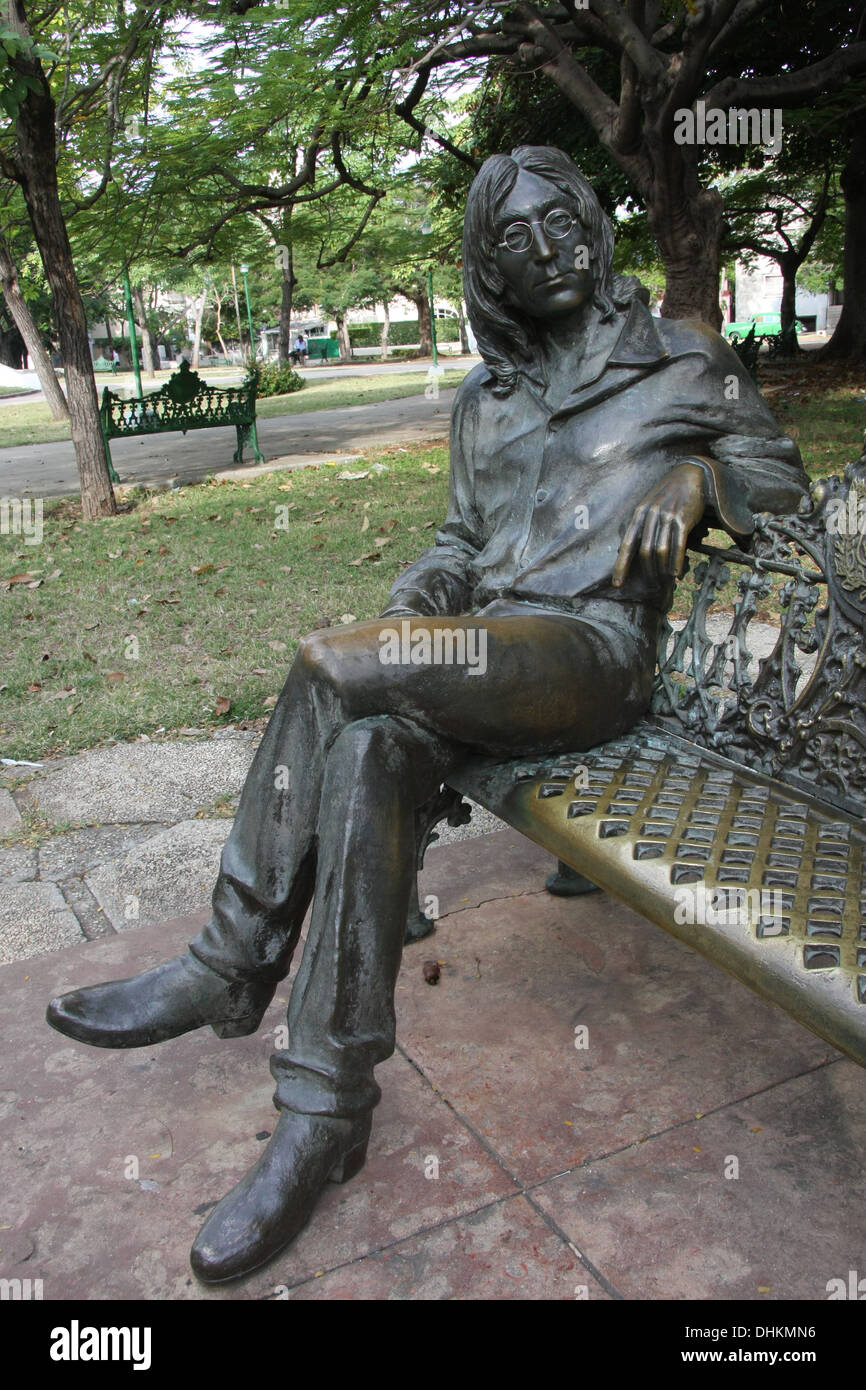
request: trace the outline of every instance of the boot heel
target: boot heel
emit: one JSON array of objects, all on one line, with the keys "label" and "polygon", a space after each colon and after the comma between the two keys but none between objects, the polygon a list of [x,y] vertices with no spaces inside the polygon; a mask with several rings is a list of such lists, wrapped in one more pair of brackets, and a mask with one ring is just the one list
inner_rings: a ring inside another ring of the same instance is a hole
[{"label": "boot heel", "polygon": [[231,1039],[250,1035],[257,1030],[264,1014],[249,1015],[237,1020],[227,1020],[211,1025],[213,1031],[219,1039]]},{"label": "boot heel", "polygon": [[369,1139],[369,1135],[350,1150],[348,1150],[330,1172],[328,1181],[336,1183],[343,1183],[356,1176],[365,1164]]}]

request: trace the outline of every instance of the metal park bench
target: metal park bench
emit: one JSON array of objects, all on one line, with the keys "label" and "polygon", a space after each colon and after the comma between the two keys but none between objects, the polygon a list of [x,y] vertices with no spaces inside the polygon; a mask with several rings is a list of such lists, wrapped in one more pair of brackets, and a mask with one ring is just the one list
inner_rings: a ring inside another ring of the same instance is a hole
[{"label": "metal park bench", "polygon": [[[796,516],[760,516],[750,552],[701,544],[691,551],[692,570],[677,592],[689,611],[682,628],[666,623],[660,642],[652,711],[629,734],[585,752],[505,762],[479,758],[462,769],[418,815],[419,862],[439,820],[468,820],[467,795],[558,857],[559,870],[546,885],[554,893],[577,894],[601,887],[732,974],[858,1062],[866,1066],[866,468],[866,453],[844,475],[813,484],[811,499]],[[782,623],[770,655],[756,663],[748,652],[750,626],[775,595]],[[707,619],[736,572],[733,617]],[[406,940],[417,939],[433,929],[414,901]]]},{"label": "metal park bench", "polygon": [[119,364],[113,360],[109,360],[102,355],[93,360],[93,369],[95,373],[102,372],[110,372],[117,374]]},{"label": "metal park bench", "polygon": [[763,343],[767,343],[770,360],[795,356],[801,352],[798,341],[796,328],[794,324],[776,334],[764,334],[756,336],[754,325],[743,339],[736,332],[726,339],[752,377],[756,378],[758,354]]},{"label": "metal park bench", "polygon": [[254,380],[238,388],[209,386],[183,359],[180,367],[159,390],[141,397],[122,398],[105,387],[100,408],[100,420],[111,482],[119,481],[111,460],[110,439],[120,437],[226,426],[235,426],[237,447],[233,455],[234,463],[243,463],[244,445],[251,444],[256,462],[265,462],[258,443],[256,424],[256,385]]}]

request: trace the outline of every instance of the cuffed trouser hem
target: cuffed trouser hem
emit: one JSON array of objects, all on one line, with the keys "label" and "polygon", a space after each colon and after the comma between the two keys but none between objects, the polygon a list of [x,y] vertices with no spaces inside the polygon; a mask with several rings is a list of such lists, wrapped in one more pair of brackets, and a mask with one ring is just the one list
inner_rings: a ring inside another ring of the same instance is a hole
[{"label": "cuffed trouser hem", "polygon": [[381,1098],[381,1087],[370,1077],[359,1077],[354,1080],[345,1077],[335,1078],[331,1075],[289,1061],[285,1054],[276,1054],[271,1058],[270,1067],[277,1084],[273,1097],[274,1107],[299,1113],[349,1119],[355,1119],[373,1109]]}]

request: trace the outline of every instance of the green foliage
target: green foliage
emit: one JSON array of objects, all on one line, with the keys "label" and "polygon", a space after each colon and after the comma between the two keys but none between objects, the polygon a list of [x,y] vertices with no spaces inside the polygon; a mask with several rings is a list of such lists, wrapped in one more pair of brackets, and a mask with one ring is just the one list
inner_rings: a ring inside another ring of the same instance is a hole
[{"label": "green foliage", "polygon": [[[382,323],[376,322],[354,323],[349,325],[351,343],[353,347],[378,347],[381,342]],[[417,317],[403,321],[392,321],[390,325],[389,344],[395,346],[416,345],[419,340],[419,329]],[[450,317],[436,320],[436,340],[441,343],[459,341],[459,327],[457,318]]]},{"label": "green foliage", "polygon": [[29,91],[39,91],[40,83],[35,76],[17,71],[16,59],[31,62],[36,60],[59,61],[58,55],[45,45],[34,43],[31,37],[0,22],[0,105],[10,119],[15,120],[21,103],[25,100]]},{"label": "green foliage", "polygon": [[261,398],[289,394],[300,390],[304,385],[304,379],[287,364],[271,363],[256,363],[249,366],[244,381],[244,386],[254,380],[257,387],[257,395]]}]

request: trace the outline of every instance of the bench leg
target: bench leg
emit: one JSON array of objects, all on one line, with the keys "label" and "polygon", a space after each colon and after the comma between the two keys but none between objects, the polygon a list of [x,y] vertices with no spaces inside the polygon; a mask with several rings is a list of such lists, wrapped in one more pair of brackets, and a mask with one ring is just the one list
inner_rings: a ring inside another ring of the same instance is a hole
[{"label": "bench leg", "polygon": [[[454,827],[466,823],[471,819],[471,808],[457,792],[445,787],[416,811],[416,833],[417,871],[421,870],[428,845],[439,836],[435,827],[444,820]],[[417,872],[413,883],[404,938],[404,945],[423,939],[435,931],[436,917],[426,915],[420,906]]]},{"label": "bench leg", "polygon": [[250,425],[236,425],[237,447],[232,459],[235,463],[243,464],[244,447],[249,444],[253,447],[255,463],[261,463],[265,461],[259,446],[255,420]]},{"label": "bench leg", "polygon": [[599,890],[597,885],[583,875],[560,860],[558,863],[556,872],[549,876],[545,884],[546,890],[554,896],[568,897],[577,896]]},{"label": "bench leg", "polygon": [[107,437],[103,432],[103,439],[109,479],[112,484],[120,484],[120,479],[114,467],[110,449],[110,445]]}]

